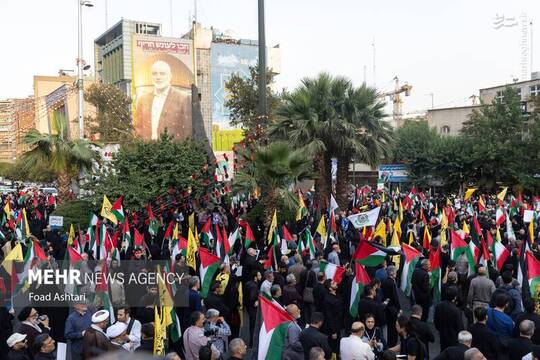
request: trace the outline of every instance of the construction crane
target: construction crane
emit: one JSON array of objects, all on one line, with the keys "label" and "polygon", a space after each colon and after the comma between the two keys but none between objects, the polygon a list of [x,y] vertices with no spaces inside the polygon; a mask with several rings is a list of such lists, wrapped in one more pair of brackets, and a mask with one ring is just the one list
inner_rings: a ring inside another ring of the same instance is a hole
[{"label": "construction crane", "polygon": [[403,119],[402,116],[402,104],[403,102],[401,94],[403,93],[408,97],[413,86],[408,84],[401,85],[397,76],[394,77],[395,86],[394,90],[388,92],[380,93],[378,97],[381,98],[389,97],[393,103],[393,119],[397,128],[401,127]]}]

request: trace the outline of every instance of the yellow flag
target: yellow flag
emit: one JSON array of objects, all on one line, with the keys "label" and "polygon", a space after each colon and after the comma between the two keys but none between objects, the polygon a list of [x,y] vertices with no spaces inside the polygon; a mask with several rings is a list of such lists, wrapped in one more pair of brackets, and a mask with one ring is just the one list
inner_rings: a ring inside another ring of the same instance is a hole
[{"label": "yellow flag", "polygon": [[451,199],[447,197],[447,206],[453,206],[453,204],[451,200],[449,200]]},{"label": "yellow flag", "polygon": [[179,232],[178,223],[176,223],[174,228],[173,230],[172,239],[175,240],[179,240]]},{"label": "yellow flag", "polygon": [[534,221],[531,221],[529,224],[529,229],[528,227],[529,233],[529,235],[531,243],[535,242],[534,241]]},{"label": "yellow flag", "polygon": [[466,222],[464,220],[462,229],[466,234],[470,234],[470,231],[468,226]]},{"label": "yellow flag", "polygon": [[412,245],[413,241],[414,243],[414,238],[412,230],[410,233],[409,231],[409,239],[408,244],[411,245]]},{"label": "yellow flag", "polygon": [[499,229],[498,225],[496,228],[496,241],[501,242],[502,240]]},{"label": "yellow flag", "polygon": [[441,233],[440,240],[441,238],[440,245],[442,246],[447,244],[446,230],[448,227],[448,219],[447,219],[445,211],[443,209],[442,213],[441,224]]},{"label": "yellow flag", "polygon": [[306,209],[305,203],[302,195],[300,191],[298,194],[298,196],[299,206],[297,210],[296,217],[296,221],[300,221],[302,219],[304,210]]},{"label": "yellow flag", "polygon": [[[163,323],[158,310],[157,305],[154,308],[154,339],[153,354],[156,355],[161,356],[165,355],[165,351],[164,340],[166,337],[166,329],[162,325]],[[163,311],[163,308],[160,309]]]},{"label": "yellow flag", "polygon": [[269,245],[271,243],[273,239],[273,235],[274,231],[277,227],[277,212],[278,211],[274,210],[273,218],[272,219],[268,234],[268,238],[267,240]]},{"label": "yellow flag", "polygon": [[197,243],[195,238],[191,229],[188,229],[188,242],[186,252],[186,261],[187,265],[197,271],[196,266],[196,261],[195,254],[197,250]]},{"label": "yellow flag", "polygon": [[11,217],[11,212],[10,205],[9,201],[7,201],[5,206],[4,207],[4,211],[6,214],[8,221]]},{"label": "yellow flag", "polygon": [[31,234],[28,221],[27,219],[26,210],[24,207],[22,210],[25,226],[25,232],[27,237],[29,237]]},{"label": "yellow flag", "polygon": [[501,201],[504,201],[504,199],[506,195],[508,187],[504,187],[502,191],[501,192],[497,194],[497,198]]},{"label": "yellow flag", "polygon": [[402,232],[401,225],[401,221],[399,217],[397,217],[394,224],[394,232],[397,232],[398,236],[398,238],[401,238]]},{"label": "yellow flag", "polygon": [[108,219],[115,224],[119,223],[118,222],[115,216],[112,212],[112,206],[105,194],[103,198],[102,209],[100,215],[104,218]]},{"label": "yellow flag", "polygon": [[325,222],[324,217],[325,216],[321,216],[321,218],[316,230],[316,232],[320,234],[323,239],[325,239],[327,235]]},{"label": "yellow flag", "polygon": [[72,246],[75,236],[74,228],[73,223],[70,225],[70,229],[68,237],[68,246]]},{"label": "yellow flag", "polygon": [[464,197],[464,201],[467,201],[473,194],[477,189],[478,188],[469,188],[471,189],[467,189],[465,194]]},{"label": "yellow flag", "polygon": [[382,238],[384,244],[385,243],[386,245],[386,224],[384,220],[381,220],[377,225],[377,226],[373,235],[373,239],[374,239],[378,236]]},{"label": "yellow flag", "polygon": [[404,211],[401,199],[399,202],[399,216],[400,220],[403,220],[403,215]]},{"label": "yellow flag", "polygon": [[193,212],[190,216],[189,214],[188,220],[189,226],[192,231],[195,231],[195,217]]},{"label": "yellow flag", "polygon": [[385,201],[385,194],[383,191],[382,193],[381,200],[383,204]]},{"label": "yellow flag", "polygon": [[11,265],[13,261],[17,262],[21,262],[24,260],[22,250],[21,244],[17,243],[15,247],[9,252],[5,258],[2,263],[2,265],[6,271],[10,274],[11,274]]}]

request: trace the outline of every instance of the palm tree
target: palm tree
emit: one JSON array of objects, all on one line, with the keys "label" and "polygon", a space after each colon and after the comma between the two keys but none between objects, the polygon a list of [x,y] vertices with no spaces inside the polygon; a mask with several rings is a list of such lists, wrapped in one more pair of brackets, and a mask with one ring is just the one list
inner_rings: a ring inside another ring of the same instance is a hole
[{"label": "palm tree", "polygon": [[347,207],[347,197],[348,170],[351,159],[355,158],[372,166],[376,165],[389,151],[391,132],[390,126],[382,120],[384,103],[378,101],[376,90],[363,85],[355,89],[349,80],[343,77],[335,77],[323,72],[314,79],[304,78],[300,86],[291,93],[284,96],[283,104],[277,111],[278,121],[270,126],[269,134],[275,138],[288,139],[290,143],[306,149],[306,155],[313,157],[317,174],[315,181],[316,194],[323,207],[327,205],[332,186],[331,175],[331,158],[336,157],[338,161],[338,170],[336,186],[337,199],[340,206]]},{"label": "palm tree", "polygon": [[23,158],[27,168],[34,169],[39,164],[43,164],[49,168],[56,174],[57,178],[59,198],[59,203],[72,197],[71,188],[71,181],[76,178],[81,170],[86,170],[90,169],[95,161],[99,161],[99,156],[98,152],[92,149],[91,145],[97,146],[97,144],[84,140],[79,139],[75,140],[70,139],[68,130],[69,124],[68,120],[63,116],[53,116],[51,127],[52,129],[52,134],[47,134],[41,133],[36,129],[31,129],[24,138],[23,142],[31,147],[31,150],[24,154]]},{"label": "palm tree", "polygon": [[304,153],[301,149],[293,150],[291,146],[285,142],[274,142],[266,146],[259,146],[247,160],[244,165],[235,176],[234,181],[235,191],[243,193],[252,193],[260,190],[261,196],[261,200],[265,213],[265,223],[266,227],[270,225],[274,211],[281,202],[289,209],[295,209],[298,205],[298,199],[294,192],[294,188],[300,181],[312,179],[312,163],[310,159],[306,158]]},{"label": "palm tree", "polygon": [[[368,86],[364,83],[360,87],[348,89],[345,99],[345,103],[341,110],[340,119],[354,128],[354,134],[351,139],[350,134],[337,131],[333,133],[333,138],[341,145],[333,152],[337,159],[336,197],[339,206],[346,206],[348,200],[347,195],[348,191],[347,187],[348,181],[349,167],[352,159],[373,167],[377,166],[383,158],[391,156],[392,129],[389,123],[383,120],[384,102],[379,101],[376,89]],[[343,135],[346,139],[340,139]]]}]

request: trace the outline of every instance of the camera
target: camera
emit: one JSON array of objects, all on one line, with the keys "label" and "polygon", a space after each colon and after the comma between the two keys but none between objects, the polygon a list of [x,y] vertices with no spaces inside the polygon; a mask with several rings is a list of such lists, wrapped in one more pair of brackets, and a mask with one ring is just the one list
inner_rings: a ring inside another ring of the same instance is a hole
[{"label": "camera", "polygon": [[217,329],[213,329],[212,330],[210,321],[206,320],[205,321],[203,326],[204,330],[204,336],[209,337],[213,336],[217,333]]}]

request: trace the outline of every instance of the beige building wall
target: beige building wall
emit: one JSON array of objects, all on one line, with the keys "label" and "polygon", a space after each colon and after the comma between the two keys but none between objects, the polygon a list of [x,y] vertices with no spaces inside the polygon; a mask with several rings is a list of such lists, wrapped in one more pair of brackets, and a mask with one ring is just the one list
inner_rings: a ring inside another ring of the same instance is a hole
[{"label": "beige building wall", "polygon": [[[70,137],[75,138],[79,137],[78,114],[78,104],[77,89],[75,85],[77,80],[75,77],[65,76],[34,76],[34,82],[35,112],[35,125],[38,130],[43,133],[49,133],[50,125],[50,121],[52,109],[47,107],[45,97],[64,85],[67,87],[67,113],[70,123]],[[95,107],[87,102],[85,102],[84,111],[84,116],[95,116],[96,112]],[[85,90],[96,81],[93,80],[84,80]],[[57,104],[58,107],[63,104]],[[84,130],[87,130],[86,125]]]},{"label": "beige building wall", "polygon": [[461,107],[435,109],[429,109],[426,116],[429,128],[435,128],[439,134],[453,136],[458,135],[460,131],[463,127],[463,123],[468,120],[474,109],[481,107],[479,106],[467,106]]},{"label": "beige building wall", "polygon": [[480,90],[480,99],[482,103],[487,104],[491,104],[494,100],[496,98],[501,95],[504,90],[508,86],[512,87],[518,91],[518,93],[521,97],[521,101],[527,104],[527,112],[531,112],[533,110],[532,107],[531,96],[540,96],[540,79],[534,79],[532,80],[524,81],[515,83],[481,89]]}]

